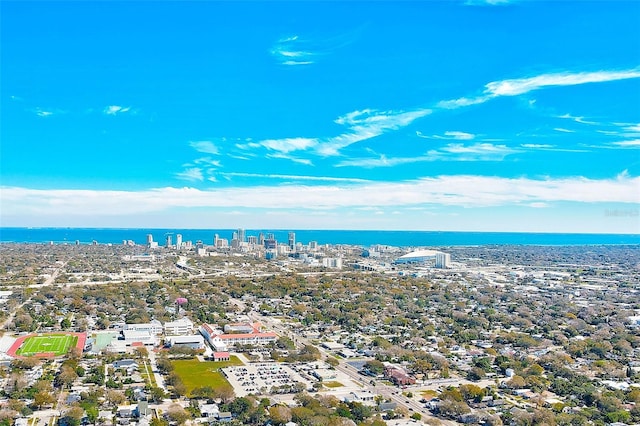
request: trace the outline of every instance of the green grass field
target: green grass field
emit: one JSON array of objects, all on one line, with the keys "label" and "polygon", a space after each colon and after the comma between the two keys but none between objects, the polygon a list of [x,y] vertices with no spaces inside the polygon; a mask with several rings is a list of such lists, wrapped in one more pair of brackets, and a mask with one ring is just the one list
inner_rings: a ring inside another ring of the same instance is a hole
[{"label": "green grass field", "polygon": [[73,335],[59,334],[53,335],[33,336],[26,339],[16,353],[17,355],[26,356],[30,356],[40,354],[53,354],[57,356],[63,355],[68,353],[69,349],[77,344],[78,337]]},{"label": "green grass field", "polygon": [[225,367],[244,365],[236,356],[231,356],[230,361],[219,361],[215,362],[211,361],[200,362],[198,359],[186,360],[179,360],[171,361],[175,371],[181,379],[187,390],[187,394],[190,394],[193,389],[207,386],[213,388],[228,384],[228,382],[218,370]]}]

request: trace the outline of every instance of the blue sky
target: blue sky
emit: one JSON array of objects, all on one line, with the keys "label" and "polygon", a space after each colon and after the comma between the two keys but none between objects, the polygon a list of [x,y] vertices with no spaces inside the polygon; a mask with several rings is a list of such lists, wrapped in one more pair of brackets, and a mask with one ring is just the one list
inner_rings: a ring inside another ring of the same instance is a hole
[{"label": "blue sky", "polygon": [[317,229],[385,229],[640,233],[640,2],[431,1],[430,2],[7,2],[1,2],[1,120],[0,219],[3,226],[56,226]]}]

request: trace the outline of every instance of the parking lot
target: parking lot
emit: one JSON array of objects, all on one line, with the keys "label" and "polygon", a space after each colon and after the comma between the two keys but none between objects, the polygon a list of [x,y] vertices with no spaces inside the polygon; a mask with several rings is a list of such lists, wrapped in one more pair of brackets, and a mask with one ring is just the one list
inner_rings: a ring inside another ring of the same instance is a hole
[{"label": "parking lot", "polygon": [[256,364],[248,364],[244,366],[228,367],[222,369],[223,373],[234,389],[236,396],[243,396],[253,393],[292,393],[302,389],[308,389],[312,387],[312,383],[305,379],[286,365],[275,363],[260,363]]}]

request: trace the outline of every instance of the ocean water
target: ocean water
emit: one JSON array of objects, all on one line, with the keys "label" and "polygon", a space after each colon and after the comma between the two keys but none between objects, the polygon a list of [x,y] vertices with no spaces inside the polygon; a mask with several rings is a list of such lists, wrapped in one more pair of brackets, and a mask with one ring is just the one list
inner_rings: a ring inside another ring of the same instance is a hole
[{"label": "ocean water", "polygon": [[[258,236],[260,232],[273,233],[277,241],[286,242],[290,231],[296,233],[296,241],[305,244],[313,240],[320,244],[340,244],[357,245],[366,247],[377,244],[402,247],[457,246],[502,245],[640,245],[640,234],[582,234],[536,233],[468,232],[407,231],[321,230],[257,230],[245,229],[245,236]],[[0,243],[73,243],[77,240],[82,244],[89,244],[94,241],[100,244],[122,244],[123,240],[131,240],[138,244],[146,244],[147,234],[152,234],[154,240],[163,246],[167,235],[171,235],[174,245],[178,234],[182,234],[182,241],[201,241],[206,245],[212,245],[215,234],[230,241],[235,229],[129,229],[95,228],[0,228]]]}]

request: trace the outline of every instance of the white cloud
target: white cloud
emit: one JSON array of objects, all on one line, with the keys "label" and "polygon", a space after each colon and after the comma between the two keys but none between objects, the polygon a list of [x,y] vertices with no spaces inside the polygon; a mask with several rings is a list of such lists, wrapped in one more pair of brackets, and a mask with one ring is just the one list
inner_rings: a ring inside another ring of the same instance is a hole
[{"label": "white cloud", "polygon": [[283,65],[292,66],[305,65],[309,65],[315,63],[312,61],[300,61],[289,60],[282,62]]},{"label": "white cloud", "polygon": [[281,154],[275,153],[277,154],[269,154],[264,157],[269,158],[283,159],[291,161],[295,163],[311,166],[313,165],[312,161],[309,159],[302,158],[291,156],[292,155]]},{"label": "white cloud", "polygon": [[405,182],[373,182],[338,185],[334,184],[314,186],[285,184],[280,186],[234,187],[212,190],[201,190],[193,188],[162,188],[139,191],[68,190],[60,189],[47,190],[13,187],[0,187],[0,201],[3,205],[2,216],[41,215],[91,216],[96,214],[120,216],[135,213],[147,213],[165,211],[172,208],[228,208],[299,209],[303,210],[330,209],[349,207],[389,207],[431,205],[475,207],[502,206],[537,203],[564,202],[595,203],[611,202],[636,204],[640,202],[640,178],[622,174],[616,178],[596,180],[579,177],[556,179],[546,179],[510,178],[468,175],[431,177]]},{"label": "white cloud", "polygon": [[357,183],[371,182],[369,180],[357,178],[346,178],[323,176],[294,175],[276,174],[262,174],[252,173],[230,172],[225,173],[220,173],[220,175],[231,177],[242,177],[266,179],[291,180],[319,181],[330,182]]},{"label": "white cloud", "polygon": [[450,100],[440,101],[437,105],[437,107],[445,109],[455,109],[459,108],[484,103],[492,98],[489,96],[478,96],[480,97],[468,98],[464,97],[456,99]]},{"label": "white cloud", "polygon": [[525,148],[536,149],[550,149],[555,147],[555,145],[545,144],[522,144],[521,146]]},{"label": "white cloud", "polygon": [[397,130],[410,124],[415,120],[431,113],[431,109],[420,109],[409,111],[381,111],[370,109],[351,112],[335,120],[337,124],[348,126],[348,132],[322,141],[316,149],[317,153],[323,156],[331,156],[338,155],[340,150],[355,143],[379,136],[390,130]]},{"label": "white cloud", "polygon": [[249,144],[247,145],[262,146],[268,149],[284,153],[288,153],[293,151],[304,150],[314,147],[319,143],[317,139],[299,137],[297,138],[271,139],[262,141],[258,144]]},{"label": "white cloud", "polygon": [[217,146],[211,141],[192,141],[188,144],[197,151],[199,152],[217,155],[219,154],[219,150]]},{"label": "white cloud", "polygon": [[606,82],[636,78],[640,78],[640,70],[634,68],[633,70],[617,71],[604,71],[590,72],[545,74],[533,77],[527,78],[505,80],[487,83],[485,93],[491,96],[513,96],[526,93],[546,87],[559,86],[569,86],[585,84]]},{"label": "white cloud", "polygon": [[303,41],[297,36],[284,37],[277,41],[270,51],[271,55],[282,64],[291,66],[300,65],[309,65],[315,62],[311,59],[317,54],[303,48],[306,47],[310,47],[311,43]]},{"label": "white cloud", "polygon": [[506,5],[511,3],[515,3],[515,0],[467,0],[464,4],[468,6],[501,6]]},{"label": "white cloud", "polygon": [[532,77],[497,81],[486,84],[483,95],[471,98],[464,97],[456,99],[442,101],[437,104],[439,108],[452,109],[483,103],[497,97],[506,96],[515,96],[525,94],[543,88],[565,86],[571,86],[592,83],[599,83],[629,79],[640,78],[640,69],[629,69],[631,70],[613,71],[579,72],[554,73],[544,74]]},{"label": "white cloud", "polygon": [[334,156],[340,154],[340,150],[358,142],[379,136],[388,131],[399,129],[408,125],[417,119],[431,113],[430,109],[421,109],[410,111],[380,111],[372,109],[366,109],[348,113],[336,119],[334,123],[347,127],[347,131],[337,136],[326,138],[307,138],[303,137],[263,140],[257,143],[251,143],[236,145],[239,149],[248,149],[262,147],[284,154],[296,151],[306,151],[311,150],[316,154],[322,156]]},{"label": "white cloud", "polygon": [[314,63],[320,58],[330,54],[336,50],[345,46],[353,42],[357,37],[359,31],[356,30],[326,38],[318,39],[305,39],[296,35],[284,37],[278,40],[270,49],[270,53],[280,64],[290,66],[299,66],[310,65]]},{"label": "white cloud", "polygon": [[203,181],[204,177],[203,176],[202,169],[200,168],[187,168],[189,169],[185,169],[183,172],[177,173],[176,172],[176,177],[183,180],[192,181]]},{"label": "white cloud", "polygon": [[471,145],[465,145],[457,143],[452,143],[441,148],[428,151],[425,155],[410,157],[399,157],[389,158],[383,155],[376,158],[368,158],[344,160],[338,163],[335,167],[361,167],[366,168],[389,167],[420,162],[449,161],[502,161],[506,156],[517,153],[522,152],[521,150],[509,147],[505,145],[496,145],[488,143],[478,143]]},{"label": "white cloud", "polygon": [[571,120],[578,123],[582,124],[591,125],[600,125],[601,123],[585,120],[584,117],[578,116],[574,116],[568,113],[557,117],[558,118]]},{"label": "white cloud", "polygon": [[640,147],[640,139],[635,139],[637,140],[631,140],[615,142],[612,144],[614,145],[622,147]]},{"label": "white cloud", "polygon": [[454,144],[450,144],[445,147],[440,149],[439,151],[447,153],[462,155],[472,155],[476,159],[488,157],[496,159],[501,159],[507,155],[519,152],[519,150],[502,145],[496,145],[489,143],[477,143],[472,145]]},{"label": "white cloud", "polygon": [[103,113],[109,115],[115,115],[128,112],[131,110],[131,107],[124,107],[116,105],[111,105],[104,108]]},{"label": "white cloud", "polygon": [[469,133],[458,131],[447,131],[442,135],[436,135],[428,136],[419,131],[416,131],[416,136],[427,139],[453,140],[470,140],[475,139],[476,135]]},{"label": "white cloud", "polygon": [[555,131],[566,133],[576,133],[574,132],[576,131],[563,128],[554,128]]},{"label": "white cloud", "polygon": [[36,110],[36,114],[41,117],[47,117],[53,115],[53,113],[52,111],[48,111],[37,108]]}]

